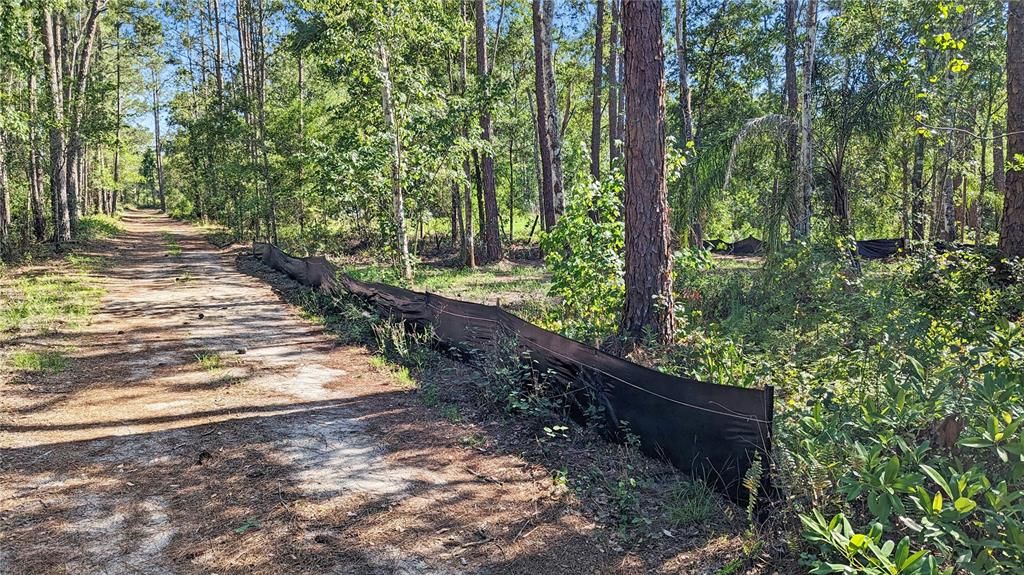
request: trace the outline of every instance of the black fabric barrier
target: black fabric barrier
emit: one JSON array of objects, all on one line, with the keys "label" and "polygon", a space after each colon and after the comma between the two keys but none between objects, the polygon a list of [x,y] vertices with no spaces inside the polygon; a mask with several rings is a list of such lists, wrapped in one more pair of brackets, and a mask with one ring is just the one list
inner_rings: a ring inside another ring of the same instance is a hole
[{"label": "black fabric barrier", "polygon": [[760,240],[752,236],[748,237],[733,243],[726,242],[721,240],[708,240],[704,242],[705,247],[711,249],[714,253],[718,253],[730,255],[745,256],[762,255],[765,250],[765,244]]},{"label": "black fabric barrier", "polygon": [[580,417],[586,410],[604,417],[609,437],[621,439],[621,430],[626,428],[638,437],[645,453],[665,458],[682,471],[708,481],[736,501],[745,502],[748,494],[741,483],[756,458],[762,462],[761,494],[771,494],[770,470],[773,409],[773,388],[751,389],[706,383],[662,373],[621,359],[529,323],[497,307],[456,300],[378,283],[359,281],[345,274],[336,274],[333,266],[323,258],[293,258],[271,244],[255,244],[254,251],[266,265],[283,272],[300,283],[331,293],[341,290],[360,297],[393,318],[424,328],[429,326],[438,340],[470,357],[493,348],[501,340],[510,341],[523,358],[528,358],[534,377],[562,385]]},{"label": "black fabric barrier", "polygon": [[865,259],[884,259],[898,255],[901,251],[905,249],[905,241],[901,238],[895,239],[885,239],[857,240],[856,245],[857,255]]},{"label": "black fabric barrier", "polygon": [[[865,259],[886,259],[897,255],[906,248],[904,239],[886,239],[856,240],[857,255]],[[732,244],[721,240],[706,240],[703,245],[715,253],[746,256],[763,254],[765,250],[765,243],[753,236],[749,236]]]}]

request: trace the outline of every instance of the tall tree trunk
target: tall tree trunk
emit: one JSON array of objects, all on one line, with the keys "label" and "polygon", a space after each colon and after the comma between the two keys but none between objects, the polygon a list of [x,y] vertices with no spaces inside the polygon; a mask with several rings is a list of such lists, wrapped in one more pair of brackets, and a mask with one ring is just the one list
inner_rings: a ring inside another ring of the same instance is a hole
[{"label": "tall tree trunk", "polygon": [[532,0],[534,50],[536,103],[537,107],[536,128],[540,151],[541,161],[541,206],[545,230],[551,230],[557,221],[554,207],[552,159],[552,151],[548,117],[548,110],[549,100],[546,94],[547,88],[545,70],[547,63],[544,28],[545,24],[543,13],[542,0]]},{"label": "tall tree trunk", "polygon": [[75,72],[72,85],[66,89],[69,96],[66,100],[68,126],[68,145],[66,162],[67,168],[70,172],[67,178],[67,198],[69,218],[69,224],[72,230],[76,229],[79,212],[78,197],[83,184],[80,172],[76,173],[83,159],[81,128],[90,69],[93,59],[93,50],[99,27],[99,18],[106,8],[106,0],[92,0],[79,37],[75,43],[77,61],[73,62]]},{"label": "tall tree trunk", "polygon": [[1004,154],[1004,130],[1002,125],[998,122],[994,122],[992,128],[992,138],[993,138],[992,151],[993,175],[992,173],[993,186],[996,192],[1001,196],[1005,195],[1006,185],[1006,176]]},{"label": "tall tree trunk", "polygon": [[49,8],[43,8],[43,36],[50,91],[52,116],[49,130],[50,184],[54,225],[54,246],[59,250],[62,243],[71,241],[71,228],[68,208],[66,159],[64,147],[64,134],[63,129],[65,117],[64,110],[63,71],[61,50],[63,49],[58,22]]},{"label": "tall tree trunk", "polygon": [[222,101],[224,91],[223,80],[223,74],[222,70],[223,66],[222,47],[220,24],[220,15],[219,0],[211,0],[213,20],[212,27],[215,37],[214,56],[215,60],[214,65],[217,91],[216,98],[219,106]]},{"label": "tall tree trunk", "polygon": [[552,180],[552,201],[556,221],[564,212],[564,185],[562,161],[562,128],[559,118],[559,110],[557,100],[557,92],[555,79],[554,52],[552,33],[555,6],[553,0],[544,0],[543,18],[544,22],[543,30],[544,60],[544,76],[545,88],[544,95],[547,99],[548,130],[551,148]]},{"label": "tall tree trunk", "polygon": [[912,240],[921,241],[925,239],[925,225],[926,221],[925,202],[924,168],[925,158],[925,138],[923,134],[915,135],[913,165],[911,178],[912,196]]},{"label": "tall tree trunk", "polygon": [[661,343],[668,343],[674,331],[674,310],[671,284],[670,233],[667,197],[665,153],[665,103],[664,58],[661,30],[661,0],[625,0],[622,17],[626,75],[626,136],[625,249],[625,301],[619,333],[628,340],[637,341],[648,331]]},{"label": "tall tree trunk", "polygon": [[[481,169],[485,216],[485,262],[496,262],[502,259],[502,253],[493,154],[488,150],[484,150],[482,154]],[[476,0],[475,5],[476,53],[477,71],[487,92],[489,70],[487,56],[486,31],[486,9],[485,0]],[[487,94],[485,95],[485,102],[480,114],[481,139],[489,144],[494,138]]]},{"label": "tall tree trunk", "polygon": [[619,76],[620,54],[619,40],[620,36],[620,12],[621,0],[611,0],[611,20],[608,65],[607,63],[608,93],[609,164],[613,169],[621,153],[620,145],[621,135],[618,129],[620,80]]},{"label": "tall tree trunk", "polygon": [[[675,31],[676,53],[678,66],[679,104],[681,115],[681,144],[686,149],[696,138],[693,122],[693,116],[691,102],[691,89],[689,84],[687,23],[688,11],[687,0],[676,0],[675,7]],[[690,240],[692,246],[699,247],[703,245],[703,230],[706,217],[704,210],[691,201],[692,213],[690,213]],[[692,174],[688,174],[691,183],[690,188],[691,195],[696,193],[696,177]]]},{"label": "tall tree trunk", "polygon": [[481,169],[480,155],[477,150],[473,150],[472,155],[473,172],[476,196],[477,215],[478,223],[477,232],[479,237],[484,237],[486,233],[485,227],[486,219],[484,208],[483,181]]},{"label": "tall tree trunk", "polygon": [[542,125],[538,123],[539,114],[536,110],[536,103],[534,93],[528,91],[529,99],[529,109],[531,116],[531,122],[535,128],[533,142],[533,162],[537,185],[536,195],[538,203],[538,218],[541,222],[542,229],[548,231],[547,222],[544,216],[546,213],[544,190],[544,177],[539,138],[543,131]]},{"label": "tall tree trunk", "polygon": [[602,117],[601,99],[603,64],[604,59],[603,50],[603,36],[605,0],[597,0],[596,5],[595,30],[595,39],[593,60],[592,109],[591,144],[590,156],[591,164],[591,176],[596,180],[600,180],[602,130],[601,131]]},{"label": "tall tree trunk", "polygon": [[412,270],[406,229],[404,201],[401,177],[401,152],[400,131],[394,114],[391,77],[388,52],[383,40],[379,38],[377,43],[382,89],[382,105],[384,113],[386,126],[391,133],[391,177],[397,249],[399,254],[399,262],[403,277],[408,280],[412,280]]},{"label": "tall tree trunk", "polygon": [[[1024,2],[1010,2],[1007,23],[1007,142],[1006,146],[1008,157],[1015,158],[1024,154]],[[1000,225],[999,248],[1006,256],[1024,256],[1024,170],[1011,170],[1006,175],[1003,212]]]},{"label": "tall tree trunk", "polygon": [[269,157],[266,133],[266,50],[264,34],[265,23],[264,0],[256,0],[255,23],[251,26],[252,42],[254,49],[254,84],[257,108],[256,118],[257,128],[257,144],[264,188],[268,202],[267,224],[270,239],[274,244],[278,243],[276,212],[276,194],[270,172]]},{"label": "tall tree trunk", "polygon": [[[799,105],[797,82],[796,53],[797,47],[797,19],[799,0],[785,0],[785,49],[784,56],[785,78],[784,83],[786,113],[795,121],[798,119]],[[791,239],[796,237],[800,216],[801,192],[797,166],[799,154],[799,133],[791,132],[787,138],[786,147],[786,157],[789,174],[787,180],[787,188],[790,192],[787,196],[787,221],[790,231]]]},{"label": "tall tree trunk", "polygon": [[472,191],[471,181],[472,177],[470,163],[468,158],[464,158],[463,163],[463,169],[465,177],[464,192],[464,202],[463,213],[465,222],[464,225],[466,257],[466,266],[472,269],[476,267],[475,246],[473,220]]},{"label": "tall tree trunk", "polygon": [[[510,248],[514,242],[514,215],[515,185],[515,170],[514,151],[515,143],[514,132],[510,132],[509,137],[509,202],[508,206],[509,210],[508,216],[509,220],[509,231],[508,240]],[[512,107],[516,108],[518,107],[515,103]]]},{"label": "tall tree trunk", "polygon": [[70,219],[70,225],[73,232],[77,229],[82,207],[80,197],[82,193],[80,177],[81,173],[80,166],[82,150],[81,140],[77,131],[73,129],[68,132],[66,148],[66,171],[68,211]]},{"label": "tall tree trunk", "polygon": [[[464,185],[464,201],[463,212],[464,222],[463,229],[465,264],[471,269],[476,267],[473,219],[472,192],[472,176],[468,154],[463,159]],[[468,64],[468,51],[466,34],[462,33],[460,37],[460,87],[462,95],[465,96],[467,88]],[[467,0],[460,0],[460,14],[464,30],[467,23]],[[464,139],[468,139],[468,123],[464,118],[462,128],[462,135]]]},{"label": "tall tree trunk", "polygon": [[[987,140],[982,136],[979,158],[979,188],[977,197],[972,204],[972,217],[975,235],[975,245],[981,245],[982,239],[981,212],[981,204],[983,200],[988,183],[987,166]],[[988,125],[991,121],[991,105],[989,108],[989,116],[986,121],[986,125],[983,134],[988,131]]]},{"label": "tall tree trunk", "polygon": [[904,241],[910,238],[912,213],[911,211],[912,201],[910,193],[910,154],[908,153],[902,157],[900,161],[901,173],[901,236]]},{"label": "tall tree trunk", "polygon": [[956,224],[954,201],[954,194],[960,179],[959,173],[954,173],[954,165],[953,167],[955,148],[953,134],[948,134],[943,148],[945,160],[941,191],[938,201],[937,217],[939,218],[939,235],[941,239],[950,242],[955,240]]},{"label": "tall tree trunk", "polygon": [[687,25],[687,0],[676,0],[675,9],[675,30],[676,52],[678,64],[679,102],[681,114],[682,140],[681,145],[685,146],[694,139],[693,117],[691,105],[691,91],[689,83],[688,66]]},{"label": "tall tree trunk", "polygon": [[0,261],[8,254],[12,252],[10,244],[11,236],[10,192],[8,186],[8,163],[7,134],[0,128]]},{"label": "tall tree trunk", "polygon": [[817,0],[807,0],[806,15],[803,72],[803,87],[802,91],[799,169],[800,190],[799,217],[796,228],[796,237],[801,238],[809,237],[811,228],[811,203],[813,192],[813,144],[812,123],[814,111],[813,90],[814,62],[817,31],[817,15],[818,5]]},{"label": "tall tree trunk", "polygon": [[155,162],[155,166],[157,171],[157,189],[161,212],[166,212],[165,182],[163,168],[162,147],[159,112],[160,110],[160,83],[159,72],[154,69],[154,82],[152,92],[152,110],[154,126]]},{"label": "tall tree trunk", "polygon": [[[36,242],[42,242],[45,238],[45,218],[43,202],[42,163],[40,148],[38,123],[37,84],[35,65],[29,75],[28,85],[29,93],[29,150],[27,166],[27,174],[30,195],[29,199],[32,221],[32,231]],[[35,63],[35,51],[33,51],[33,63]],[[30,29],[29,37],[33,36]]]},{"label": "tall tree trunk", "polygon": [[116,210],[116,199],[120,191],[120,161],[122,118],[121,53],[120,47],[121,39],[120,32],[122,23],[118,21],[115,25],[115,119],[116,123],[113,156],[113,188],[111,192],[110,211],[112,215]]}]

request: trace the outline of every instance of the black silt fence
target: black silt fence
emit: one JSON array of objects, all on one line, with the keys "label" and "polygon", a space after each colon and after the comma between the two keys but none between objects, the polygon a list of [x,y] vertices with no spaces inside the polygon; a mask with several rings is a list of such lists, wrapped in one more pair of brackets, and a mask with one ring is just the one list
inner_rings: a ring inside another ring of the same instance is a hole
[{"label": "black silt fence", "polygon": [[504,338],[511,342],[536,376],[565,387],[571,403],[581,412],[599,413],[611,438],[616,439],[625,427],[638,438],[645,453],[667,459],[677,468],[697,478],[705,479],[734,500],[745,503],[748,493],[741,483],[756,460],[762,467],[760,486],[761,495],[771,493],[771,451],[773,408],[773,390],[770,386],[762,390],[712,384],[666,374],[613,356],[524,321],[501,308],[446,298],[378,283],[360,281],[337,272],[324,258],[295,258],[268,244],[255,244],[254,253],[267,265],[284,273],[300,283],[328,293],[347,292],[375,306],[383,314],[422,328],[430,328],[440,343],[470,355],[493,348]]},{"label": "black silt fence", "polygon": [[856,240],[856,250],[859,257],[866,259],[884,259],[896,256],[903,252],[906,247],[905,241],[900,237],[895,239],[883,239],[861,240]]}]

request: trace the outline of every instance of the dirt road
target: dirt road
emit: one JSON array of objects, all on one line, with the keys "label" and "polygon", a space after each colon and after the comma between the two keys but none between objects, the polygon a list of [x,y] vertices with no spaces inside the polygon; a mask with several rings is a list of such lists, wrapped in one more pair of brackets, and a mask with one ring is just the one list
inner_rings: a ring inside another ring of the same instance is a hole
[{"label": "dirt road", "polygon": [[364,347],[342,345],[282,300],[265,282],[237,271],[234,256],[208,245],[194,228],[151,212],[135,211],[124,217],[125,232],[95,249],[110,261],[100,279],[107,291],[100,310],[84,330],[35,338],[21,345],[70,349],[71,367],[58,374],[0,374],[0,540],[0,573],[12,575],[63,573],[89,574],[556,573],[704,572],[709,545],[728,557],[731,541],[702,541],[700,552],[679,551],[653,561],[609,542],[608,533],[573,506],[570,496],[552,486],[551,470],[513,455],[479,447],[481,429],[442,418],[386,373],[374,368]]}]

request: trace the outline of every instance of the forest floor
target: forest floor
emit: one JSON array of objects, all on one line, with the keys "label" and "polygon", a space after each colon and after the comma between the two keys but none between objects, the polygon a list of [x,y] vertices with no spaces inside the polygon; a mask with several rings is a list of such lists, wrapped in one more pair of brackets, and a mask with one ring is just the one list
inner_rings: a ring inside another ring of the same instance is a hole
[{"label": "forest floor", "polygon": [[[740,511],[715,503],[715,517],[682,527],[665,522],[663,506],[634,501],[641,528],[623,525],[622,514],[610,513],[626,469],[674,484],[678,478],[655,461],[633,459],[619,448],[576,438],[544,442],[533,438],[528,425],[500,418],[490,421],[443,399],[461,394],[455,382],[438,400],[424,401],[422,391],[379,363],[364,345],[345,344],[285,300],[288,283],[234,250],[211,247],[196,228],[150,211],[129,211],[118,236],[82,247],[94,264],[87,280],[106,293],[79,327],[58,321],[47,329],[9,328],[0,342],[0,574],[209,574],[704,573],[769,573],[746,555],[752,543]],[[0,279],[0,298],[10,297],[17,283],[40,277],[66,277],[65,287],[82,281],[59,259],[12,270]],[[436,383],[477,377],[459,366],[437,364],[428,375]],[[645,498],[640,490],[625,495]]]}]

